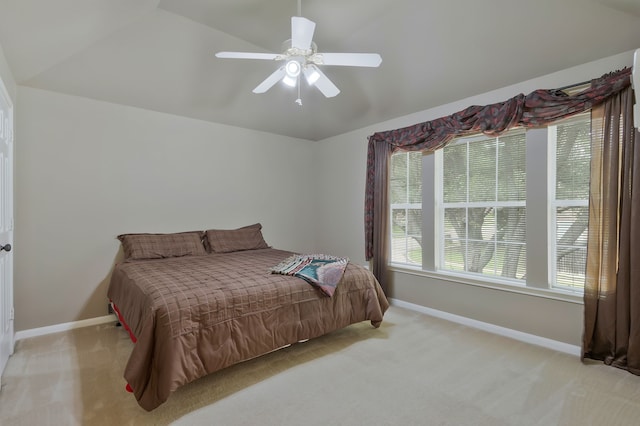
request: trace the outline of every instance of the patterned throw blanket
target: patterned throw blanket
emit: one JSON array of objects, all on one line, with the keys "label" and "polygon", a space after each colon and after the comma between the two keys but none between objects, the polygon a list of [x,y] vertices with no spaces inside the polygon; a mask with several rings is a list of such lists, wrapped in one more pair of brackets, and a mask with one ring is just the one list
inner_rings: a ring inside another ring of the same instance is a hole
[{"label": "patterned throw blanket", "polygon": [[304,280],[317,287],[330,297],[334,294],[335,290],[343,275],[349,260],[348,258],[343,258],[320,254],[311,254],[309,255],[292,255],[271,269],[271,273],[295,276]]}]

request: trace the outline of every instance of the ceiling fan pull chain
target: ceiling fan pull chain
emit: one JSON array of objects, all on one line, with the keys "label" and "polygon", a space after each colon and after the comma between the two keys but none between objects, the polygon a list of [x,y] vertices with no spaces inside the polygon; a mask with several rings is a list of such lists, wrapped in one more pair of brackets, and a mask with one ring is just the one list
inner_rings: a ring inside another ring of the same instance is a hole
[{"label": "ceiling fan pull chain", "polygon": [[295,102],[297,105],[301,107],[302,105],[301,95],[300,92],[301,92],[300,85],[300,75],[298,75],[297,78],[297,88],[298,96]]}]

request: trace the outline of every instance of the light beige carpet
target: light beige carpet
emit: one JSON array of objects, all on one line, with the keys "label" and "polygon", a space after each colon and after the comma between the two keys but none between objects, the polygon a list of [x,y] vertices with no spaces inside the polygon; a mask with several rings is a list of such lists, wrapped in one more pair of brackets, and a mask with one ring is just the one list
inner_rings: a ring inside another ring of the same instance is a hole
[{"label": "light beige carpet", "polygon": [[640,377],[597,363],[584,365],[575,357],[490,334],[392,306],[379,330],[363,322],[320,338],[284,349],[224,370],[181,388],[163,405],[149,413],[139,407],[131,394],[126,392],[122,373],[132,345],[124,331],[111,325],[102,325],[19,341],[5,371],[0,399],[0,425],[167,425],[491,425],[640,425]]}]

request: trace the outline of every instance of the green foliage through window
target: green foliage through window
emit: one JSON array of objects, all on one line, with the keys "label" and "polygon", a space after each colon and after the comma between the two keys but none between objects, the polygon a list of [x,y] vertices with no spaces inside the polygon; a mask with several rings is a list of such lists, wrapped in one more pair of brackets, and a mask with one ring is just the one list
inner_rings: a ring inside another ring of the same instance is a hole
[{"label": "green foliage through window", "polygon": [[495,138],[486,137],[462,140],[443,148],[442,176],[442,208],[440,214],[444,218],[441,269],[492,275],[521,280],[526,274],[525,230],[526,226],[526,182],[525,135],[523,130]]}]

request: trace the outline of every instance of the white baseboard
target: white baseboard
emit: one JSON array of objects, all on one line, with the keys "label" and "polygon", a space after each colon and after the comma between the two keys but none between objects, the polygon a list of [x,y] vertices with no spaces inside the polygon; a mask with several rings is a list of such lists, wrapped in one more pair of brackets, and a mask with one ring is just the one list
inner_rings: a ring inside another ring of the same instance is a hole
[{"label": "white baseboard", "polygon": [[389,300],[392,305],[426,314],[427,315],[446,320],[495,334],[543,347],[576,356],[581,356],[581,348],[578,346],[511,329],[480,321],[457,315],[411,303],[396,299],[390,298]]},{"label": "white baseboard", "polygon": [[[397,299],[389,298],[390,303],[395,306],[407,309],[481,330],[506,337],[576,356],[581,356],[581,348],[577,346],[527,333],[476,320],[426,307]],[[15,341],[84,327],[108,323],[117,321],[113,315],[99,317],[20,331],[16,332],[15,337]]]},{"label": "white baseboard", "polygon": [[15,341],[60,332],[90,326],[108,323],[117,321],[114,315],[108,315],[106,316],[98,317],[89,319],[65,323],[31,329],[19,331],[15,333]]}]

